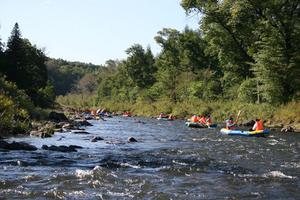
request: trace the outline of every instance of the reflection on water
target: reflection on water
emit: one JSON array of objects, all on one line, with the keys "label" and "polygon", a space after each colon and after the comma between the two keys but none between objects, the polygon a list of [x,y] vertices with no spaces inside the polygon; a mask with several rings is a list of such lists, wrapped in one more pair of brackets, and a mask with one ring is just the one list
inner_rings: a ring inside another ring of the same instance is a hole
[{"label": "reflection on water", "polygon": [[[8,139],[27,142],[40,148],[33,152],[0,150],[0,199],[14,199],[119,199],[222,199],[226,198],[233,199],[267,199],[299,199],[300,178],[300,161],[299,157],[300,149],[299,135],[295,134],[286,135],[278,133],[274,133],[268,138],[233,137],[219,134],[218,129],[192,129],[185,127],[183,121],[160,121],[153,119],[138,118],[142,123],[138,123],[132,118],[115,117],[107,119],[107,121],[90,121],[95,125],[86,129],[90,134],[86,135],[67,133],[57,133],[51,138],[46,139],[27,137]],[[42,145],[78,145],[84,147],[76,152],[65,153],[43,150],[41,149]],[[96,142],[90,142],[94,136],[101,136],[105,140]],[[129,136],[136,138],[138,143],[126,143]]]}]

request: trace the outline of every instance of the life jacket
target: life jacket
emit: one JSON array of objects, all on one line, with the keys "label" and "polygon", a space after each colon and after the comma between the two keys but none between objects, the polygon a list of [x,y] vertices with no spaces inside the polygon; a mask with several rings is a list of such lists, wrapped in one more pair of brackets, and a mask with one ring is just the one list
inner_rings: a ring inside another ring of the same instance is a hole
[{"label": "life jacket", "polygon": [[199,120],[197,116],[192,116],[191,121],[194,122],[199,122]]},{"label": "life jacket", "polygon": [[264,130],[263,126],[263,122],[264,121],[260,120],[255,123],[257,123],[256,130],[257,131]]},{"label": "life jacket", "polygon": [[203,117],[201,118],[200,119],[200,123],[205,124],[206,124],[206,119],[207,118]]}]

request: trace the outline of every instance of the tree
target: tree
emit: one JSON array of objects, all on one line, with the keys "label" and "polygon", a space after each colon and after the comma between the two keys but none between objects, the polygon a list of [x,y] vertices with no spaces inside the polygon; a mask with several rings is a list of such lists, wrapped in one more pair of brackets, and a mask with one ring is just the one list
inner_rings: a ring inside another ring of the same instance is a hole
[{"label": "tree", "polygon": [[244,80],[255,78],[263,101],[274,103],[286,102],[292,98],[296,98],[299,93],[299,83],[300,69],[299,65],[300,29],[300,1],[282,0],[269,0],[265,1],[255,0],[237,0],[215,1],[193,0],[182,0],[181,5],[185,8],[188,13],[200,12],[203,16],[201,20],[201,30],[205,39],[208,44],[206,51],[218,57],[219,62],[223,70],[224,74],[222,82],[225,91],[229,98],[235,98],[237,89]]},{"label": "tree", "polygon": [[156,72],[156,68],[154,64],[154,58],[150,48],[148,47],[146,51],[145,53],[145,51],[141,45],[137,44],[136,44],[126,50],[127,55],[128,53],[128,57],[126,60],[124,64],[127,72],[129,76],[136,85],[140,88],[148,88],[153,85],[155,81],[154,74]]},{"label": "tree", "polygon": [[3,48],[4,46],[2,42],[1,37],[0,38],[0,73],[4,73],[5,71],[4,67],[5,69],[5,64],[4,49]]},{"label": "tree", "polygon": [[5,55],[7,59],[7,66],[5,70],[5,75],[6,73],[8,79],[16,83],[19,89],[24,89],[25,91],[31,98],[36,105],[38,105],[37,96],[38,90],[46,86],[47,82],[47,70],[45,65],[46,57],[42,50],[38,49],[36,46],[32,46],[30,42],[26,39],[21,38],[21,33],[17,22],[13,29],[10,37],[7,44],[7,48],[5,52]]},{"label": "tree", "polygon": [[254,56],[256,62],[253,66],[253,71],[255,72],[256,78],[261,88],[262,100],[271,103],[279,103],[286,102],[297,96],[300,90],[300,56],[300,38],[300,1],[289,1],[277,0],[264,2],[256,1],[248,1],[256,9],[260,19],[260,26],[256,29],[256,34],[259,35],[259,39],[256,43],[257,51]]},{"label": "tree", "polygon": [[90,73],[86,74],[78,81],[77,87],[77,90],[81,92],[79,93],[85,93],[90,94],[96,89],[97,81],[96,76]]}]

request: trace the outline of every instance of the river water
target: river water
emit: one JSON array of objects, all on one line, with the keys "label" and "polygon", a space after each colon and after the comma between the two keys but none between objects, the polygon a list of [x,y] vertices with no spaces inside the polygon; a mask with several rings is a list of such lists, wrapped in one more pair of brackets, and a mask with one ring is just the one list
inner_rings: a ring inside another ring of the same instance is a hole
[{"label": "river water", "polygon": [[[85,129],[92,134],[55,133],[54,137],[44,139],[32,137],[9,138],[8,141],[24,141],[36,146],[39,150],[31,152],[27,151],[8,151],[0,150],[0,199],[300,199],[300,134],[283,134],[274,132],[267,138],[228,136],[220,134],[218,129],[192,129],[184,126],[184,121],[179,120],[171,121],[159,121],[155,119],[114,117],[103,121],[90,121],[94,126]],[[84,147],[76,152],[66,153],[50,151],[40,149],[44,145],[78,145]],[[96,142],[89,141],[95,136],[101,136],[105,140]],[[136,138],[138,143],[126,143],[129,136]]]}]

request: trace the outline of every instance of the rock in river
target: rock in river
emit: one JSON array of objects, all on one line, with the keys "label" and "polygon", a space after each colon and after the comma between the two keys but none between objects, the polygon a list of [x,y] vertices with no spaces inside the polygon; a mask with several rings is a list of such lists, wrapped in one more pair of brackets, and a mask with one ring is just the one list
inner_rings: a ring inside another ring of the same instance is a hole
[{"label": "rock in river", "polygon": [[68,121],[68,118],[63,114],[65,113],[60,113],[52,111],[52,112],[49,113],[49,119],[56,122],[67,121]]},{"label": "rock in river", "polygon": [[34,146],[23,142],[18,142],[12,141],[14,142],[10,143],[4,141],[0,141],[0,148],[4,149],[13,150],[20,150],[33,151],[37,150],[37,147]]},{"label": "rock in river", "polygon": [[293,127],[291,126],[287,126],[283,128],[282,127],[281,132],[294,132],[295,131]]},{"label": "rock in river", "polygon": [[131,137],[129,137],[127,141],[130,142],[137,142],[137,140],[135,138]]},{"label": "rock in river", "polygon": [[96,136],[92,138],[91,142],[96,142],[100,140],[104,140],[102,137]]},{"label": "rock in river", "polygon": [[42,149],[47,150],[55,151],[64,152],[75,152],[77,151],[76,148],[82,148],[82,147],[74,145],[67,146],[63,145],[58,146],[52,145],[50,146],[44,145],[43,144]]}]

